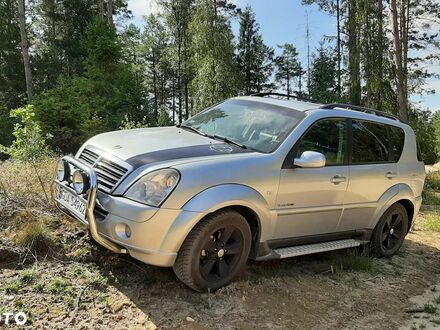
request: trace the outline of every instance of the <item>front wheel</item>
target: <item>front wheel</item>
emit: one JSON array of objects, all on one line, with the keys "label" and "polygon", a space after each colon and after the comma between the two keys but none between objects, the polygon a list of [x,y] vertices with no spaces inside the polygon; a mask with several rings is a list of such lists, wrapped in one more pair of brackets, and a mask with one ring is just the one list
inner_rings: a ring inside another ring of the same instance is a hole
[{"label": "front wheel", "polygon": [[409,219],[405,208],[401,203],[396,203],[389,208],[382,216],[373,232],[371,244],[374,254],[379,257],[389,257],[395,254],[399,250],[402,245],[408,230]]},{"label": "front wheel", "polygon": [[243,268],[248,258],[251,245],[251,232],[248,223],[242,215],[232,210],[225,210],[210,215],[195,226],[186,239],[181,248],[173,268],[177,277],[188,286],[197,291],[202,291],[215,290],[230,283]]}]

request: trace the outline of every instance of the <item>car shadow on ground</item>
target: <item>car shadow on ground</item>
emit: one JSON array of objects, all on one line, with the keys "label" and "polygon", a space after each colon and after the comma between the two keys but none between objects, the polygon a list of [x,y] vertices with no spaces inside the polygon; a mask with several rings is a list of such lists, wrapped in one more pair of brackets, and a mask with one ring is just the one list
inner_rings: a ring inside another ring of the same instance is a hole
[{"label": "car shadow on ground", "polygon": [[[377,313],[376,318],[393,327],[396,323],[384,317],[387,310],[399,320],[398,316],[407,317],[401,307],[407,305],[407,298],[418,293],[435,281],[435,274],[440,273],[440,265],[439,250],[435,247],[411,240],[406,240],[401,252],[389,259],[373,259],[356,250],[344,250],[281,260],[258,262],[249,261],[243,274],[232,284],[213,293],[197,293],[188,288],[176,278],[171,268],[162,268],[145,265],[127,256],[112,257],[113,261],[109,263],[105,261],[108,255],[102,256],[104,263],[99,262],[102,274],[108,278],[109,282],[134,303],[158,328],[189,327],[199,326],[213,328],[237,328],[267,324],[276,327],[311,327],[326,324],[331,328],[364,319],[368,326],[368,316]],[[393,302],[398,303],[399,307],[393,308]],[[346,320],[349,314],[351,321]]]}]

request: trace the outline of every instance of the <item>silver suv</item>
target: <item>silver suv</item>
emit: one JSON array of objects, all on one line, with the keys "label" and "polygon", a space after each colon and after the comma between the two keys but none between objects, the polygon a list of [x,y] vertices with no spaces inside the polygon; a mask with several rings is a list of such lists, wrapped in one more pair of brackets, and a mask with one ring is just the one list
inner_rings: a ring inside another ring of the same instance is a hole
[{"label": "silver suv", "polygon": [[63,157],[59,162],[54,186],[56,203],[62,210],[88,227],[93,238],[103,246],[117,253],[126,253],[148,264],[173,268],[178,278],[197,291],[215,290],[231,282],[244,266],[248,258],[259,260],[277,259],[359,246],[368,243],[377,256],[390,256],[398,251],[420,207],[425,174],[424,165],[417,155],[416,139],[413,130],[393,116],[379,111],[343,104],[322,105],[306,102],[276,98],[268,94],[234,98],[213,106],[176,127],[149,128],[111,132],[96,136],[85,143],[74,157]]}]

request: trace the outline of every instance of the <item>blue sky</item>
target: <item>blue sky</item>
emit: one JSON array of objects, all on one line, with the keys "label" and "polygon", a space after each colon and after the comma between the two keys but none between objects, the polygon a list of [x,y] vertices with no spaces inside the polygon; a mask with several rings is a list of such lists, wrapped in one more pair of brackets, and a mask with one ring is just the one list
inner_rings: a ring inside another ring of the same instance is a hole
[{"label": "blue sky", "polygon": [[[241,7],[251,5],[256,15],[257,22],[260,24],[261,32],[266,44],[276,49],[278,45],[285,43],[293,43],[296,47],[299,53],[299,58],[305,68],[307,61],[307,43],[306,39],[307,13],[308,17],[310,33],[310,48],[312,52],[315,51],[324,35],[329,36],[336,36],[336,22],[335,18],[319,11],[317,5],[307,6],[301,5],[301,0],[233,0],[234,3]],[[155,13],[160,9],[157,4],[157,0],[128,0],[129,9],[132,10],[134,16],[133,21],[136,25],[143,26],[142,17],[151,13]],[[419,103],[423,107],[432,110],[440,110],[440,79],[430,79],[427,87],[436,90],[436,94],[427,96],[413,96],[411,101]],[[433,70],[440,73],[440,65],[437,65]],[[233,28],[236,32],[238,25],[234,24]]]}]

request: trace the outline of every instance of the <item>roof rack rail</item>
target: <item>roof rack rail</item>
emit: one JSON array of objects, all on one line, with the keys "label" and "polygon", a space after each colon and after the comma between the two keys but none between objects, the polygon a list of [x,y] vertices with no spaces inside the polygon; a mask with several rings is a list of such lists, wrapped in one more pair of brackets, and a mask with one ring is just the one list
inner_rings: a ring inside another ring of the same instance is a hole
[{"label": "roof rack rail", "polygon": [[259,93],[251,94],[250,96],[262,97],[271,96],[275,96],[284,97],[290,100],[290,98],[308,102],[317,103],[309,98],[303,97],[297,93],[294,94],[296,95],[290,95],[281,93],[271,92],[261,92]]},{"label": "roof rack rail", "polygon": [[387,113],[383,111],[376,110],[360,106],[346,104],[336,103],[332,103],[334,104],[329,104],[319,107],[322,109],[332,109],[339,108],[348,110],[352,110],[376,115],[379,116],[384,117],[395,120],[400,122],[400,119],[396,116],[392,114]]}]

